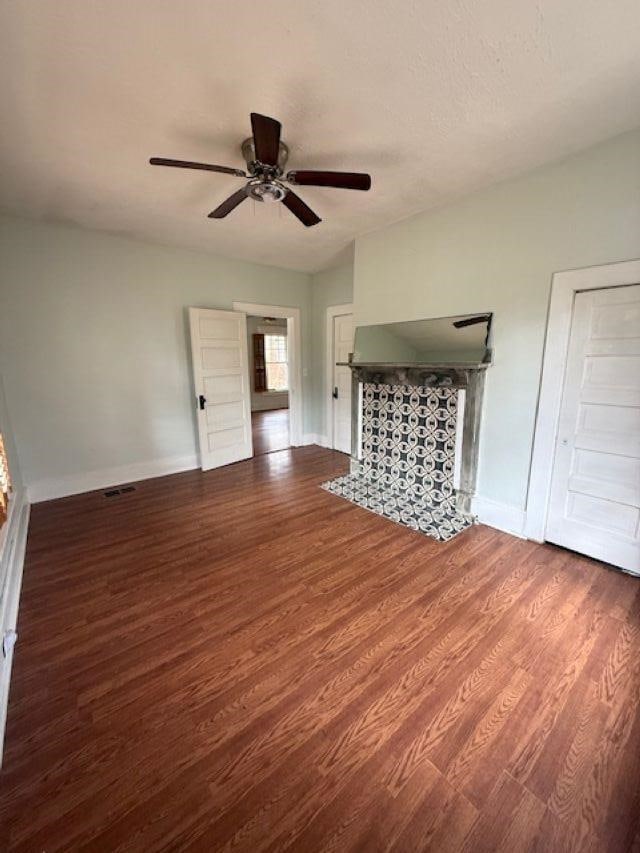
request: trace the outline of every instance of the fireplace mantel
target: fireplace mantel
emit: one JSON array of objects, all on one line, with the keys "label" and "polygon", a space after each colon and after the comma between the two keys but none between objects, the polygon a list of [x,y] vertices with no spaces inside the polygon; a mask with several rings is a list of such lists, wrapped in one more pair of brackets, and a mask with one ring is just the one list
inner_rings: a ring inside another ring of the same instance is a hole
[{"label": "fireplace mantel", "polygon": [[473,372],[484,371],[490,366],[490,362],[438,363],[419,364],[389,363],[355,363],[350,361],[337,363],[341,366],[349,367],[357,381],[377,382],[384,384],[404,384],[417,386],[466,388],[470,382]]},{"label": "fireplace mantel", "polygon": [[460,472],[456,503],[459,512],[470,516],[472,500],[475,493],[478,459],[480,419],[484,386],[485,372],[491,363],[488,352],[488,360],[480,362],[461,362],[417,364],[365,363],[348,362],[343,364],[352,370],[352,415],[351,466],[352,472],[358,472],[361,436],[361,426],[360,409],[362,404],[360,390],[362,383],[375,383],[387,385],[401,385],[440,388],[446,387],[464,390],[464,408],[460,462]]}]

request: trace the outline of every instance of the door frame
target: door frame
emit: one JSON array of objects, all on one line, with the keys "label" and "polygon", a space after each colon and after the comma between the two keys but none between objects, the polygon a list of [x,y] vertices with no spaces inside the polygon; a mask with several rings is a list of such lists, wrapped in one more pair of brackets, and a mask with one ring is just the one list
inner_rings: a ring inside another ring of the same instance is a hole
[{"label": "door frame", "polygon": [[324,413],[325,425],[325,437],[327,447],[333,449],[334,445],[333,424],[332,384],[334,351],[333,342],[333,323],[335,317],[345,314],[353,314],[353,302],[336,305],[328,306],[326,310],[325,343],[325,379],[324,383],[325,399]]},{"label": "door frame", "polygon": [[552,280],[541,380],[530,473],[525,529],[525,537],[540,542],[544,541],[554,463],[556,441],[564,384],[564,380],[573,313],[574,300],[577,292],[635,284],[640,283],[640,258],[585,268],[554,273]]},{"label": "door frame", "polygon": [[233,310],[243,312],[249,316],[268,316],[287,320],[287,350],[289,370],[289,428],[290,442],[292,446],[301,446],[303,442],[302,350],[301,341],[301,309],[296,307],[271,305],[234,301]]}]

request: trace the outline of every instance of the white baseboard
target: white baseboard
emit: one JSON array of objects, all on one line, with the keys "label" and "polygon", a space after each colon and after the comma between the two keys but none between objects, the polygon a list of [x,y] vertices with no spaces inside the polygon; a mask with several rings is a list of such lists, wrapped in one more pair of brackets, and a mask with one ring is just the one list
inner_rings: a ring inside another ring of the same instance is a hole
[{"label": "white baseboard", "polygon": [[78,494],[136,481],[167,475],[197,468],[200,461],[195,453],[186,456],[172,457],[87,472],[55,478],[49,478],[30,483],[28,487],[28,498],[33,503]]},{"label": "white baseboard", "polygon": [[521,538],[526,538],[524,533],[526,517],[525,511],[516,507],[498,502],[476,495],[472,500],[472,511],[478,518],[479,522]]},{"label": "white baseboard", "polygon": [[270,391],[264,392],[252,393],[251,400],[251,412],[263,411],[267,411],[289,407],[289,397],[288,392],[277,392]]},{"label": "white baseboard", "polygon": [[320,434],[312,433],[305,433],[303,437],[303,445],[310,445],[315,444],[323,447],[327,447],[328,443],[326,437]]},{"label": "white baseboard", "polygon": [[[16,630],[21,585],[27,536],[30,506],[23,491],[14,496],[8,520],[3,531],[0,555],[0,577],[2,584],[0,591],[0,645],[6,632]],[[13,654],[13,646],[5,657],[0,646],[0,767],[2,762],[5,729]]]}]

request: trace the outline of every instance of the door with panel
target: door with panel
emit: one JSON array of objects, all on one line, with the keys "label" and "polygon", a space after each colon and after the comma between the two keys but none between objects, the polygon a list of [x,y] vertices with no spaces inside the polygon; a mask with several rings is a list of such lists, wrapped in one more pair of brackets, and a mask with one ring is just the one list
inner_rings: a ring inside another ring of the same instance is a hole
[{"label": "door with panel", "polygon": [[351,392],[352,384],[351,369],[338,363],[348,361],[349,355],[353,351],[354,331],[353,316],[350,312],[333,316],[333,352],[332,363],[333,367],[332,400],[333,448],[347,454],[351,453]]},{"label": "door with panel", "polygon": [[246,314],[239,312],[207,309],[189,308],[194,383],[196,399],[201,468],[208,470],[253,456]]},{"label": "door with panel", "polygon": [[564,546],[640,575],[640,284],[577,293],[575,298],[555,454],[545,538],[549,541]]}]

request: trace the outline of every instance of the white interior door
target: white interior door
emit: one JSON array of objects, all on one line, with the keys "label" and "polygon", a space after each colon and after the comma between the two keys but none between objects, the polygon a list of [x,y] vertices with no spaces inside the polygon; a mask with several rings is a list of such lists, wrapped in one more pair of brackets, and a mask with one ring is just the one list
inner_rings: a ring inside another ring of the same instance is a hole
[{"label": "white interior door", "polygon": [[251,401],[248,368],[248,357],[246,315],[242,312],[189,308],[192,354],[198,423],[201,463],[203,471],[253,456],[251,422]]},{"label": "white interior door", "polygon": [[333,448],[348,454],[351,450],[351,368],[343,366],[339,366],[336,362],[347,362],[349,355],[353,351],[354,329],[352,314],[341,314],[333,317],[333,355],[332,359],[333,371],[332,389],[333,393],[332,401],[333,435]]},{"label": "white interior door", "polygon": [[545,539],[636,573],[640,573],[640,284],[576,293],[556,446]]}]

